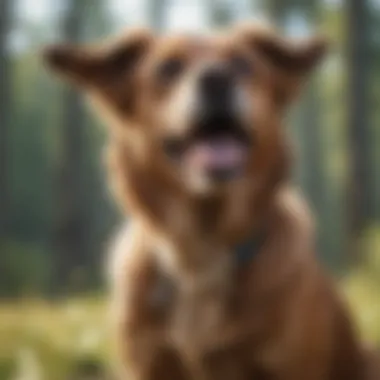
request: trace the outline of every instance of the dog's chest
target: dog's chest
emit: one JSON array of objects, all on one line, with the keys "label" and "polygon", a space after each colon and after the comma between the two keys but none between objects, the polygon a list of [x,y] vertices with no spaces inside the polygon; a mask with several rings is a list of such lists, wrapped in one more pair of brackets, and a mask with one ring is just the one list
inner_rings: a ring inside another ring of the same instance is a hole
[{"label": "dog's chest", "polygon": [[181,294],[176,301],[168,321],[169,325],[169,333],[173,341],[178,347],[189,355],[196,355],[217,349],[219,345],[219,341],[223,336],[230,321],[228,316],[227,305],[228,300],[226,294],[222,294],[217,290],[212,289],[208,290],[192,290]]},{"label": "dog's chest", "polygon": [[214,281],[203,282],[196,278],[191,285],[183,287],[175,280],[162,275],[158,274],[149,298],[150,308],[157,316],[169,342],[173,344],[175,348],[189,356],[198,356],[218,349],[221,344],[228,341],[227,335],[232,331],[237,323],[236,316],[232,317],[232,303],[234,302],[235,284],[227,271],[220,278],[216,277]]}]

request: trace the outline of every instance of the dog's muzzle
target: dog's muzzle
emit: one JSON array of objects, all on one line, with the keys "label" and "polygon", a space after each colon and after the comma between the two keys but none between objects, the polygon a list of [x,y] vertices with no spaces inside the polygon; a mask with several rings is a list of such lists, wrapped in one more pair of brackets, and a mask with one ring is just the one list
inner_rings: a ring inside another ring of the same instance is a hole
[{"label": "dog's muzzle", "polygon": [[171,157],[178,159],[194,172],[200,173],[212,180],[219,182],[229,180],[234,178],[242,173],[246,164],[251,143],[250,138],[239,114],[239,108],[237,104],[236,87],[233,76],[228,67],[221,64],[215,64],[207,67],[200,74],[197,80],[197,97],[199,101],[192,119],[192,124],[186,136],[176,141],[167,141],[167,151]]}]

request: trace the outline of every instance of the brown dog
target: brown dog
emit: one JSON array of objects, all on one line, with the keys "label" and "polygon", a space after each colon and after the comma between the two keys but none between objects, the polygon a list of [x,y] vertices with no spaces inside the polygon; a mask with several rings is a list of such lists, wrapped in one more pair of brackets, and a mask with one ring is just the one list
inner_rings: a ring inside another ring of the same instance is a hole
[{"label": "brown dog", "polygon": [[326,44],[320,39],[298,42],[285,40],[271,30],[253,25],[234,29],[225,35],[203,37],[179,36],[154,36],[146,31],[129,32],[119,40],[97,47],[56,46],[46,50],[46,60],[53,69],[86,90],[101,116],[106,118],[110,132],[109,167],[116,195],[132,218],[128,230],[123,229],[116,241],[114,251],[115,302],[118,324],[118,340],[127,379],[146,380],[208,379],[213,380],[343,380],[376,379],[366,354],[358,342],[345,308],[314,257],[314,232],[307,208],[289,184],[290,154],[282,121],[286,110],[295,97],[301,85],[321,58]]}]

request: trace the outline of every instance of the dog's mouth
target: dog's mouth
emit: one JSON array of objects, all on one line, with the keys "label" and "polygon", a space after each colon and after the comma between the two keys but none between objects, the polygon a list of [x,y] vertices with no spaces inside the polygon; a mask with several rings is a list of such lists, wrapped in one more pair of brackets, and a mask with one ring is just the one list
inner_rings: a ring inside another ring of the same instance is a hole
[{"label": "dog's mouth", "polygon": [[251,141],[250,137],[241,123],[234,118],[227,116],[204,119],[197,123],[191,131],[189,135],[181,139],[167,139],[165,146],[165,150],[169,156],[184,165],[192,171],[206,175],[211,179],[215,181],[224,181],[233,179],[243,174],[248,158]]}]

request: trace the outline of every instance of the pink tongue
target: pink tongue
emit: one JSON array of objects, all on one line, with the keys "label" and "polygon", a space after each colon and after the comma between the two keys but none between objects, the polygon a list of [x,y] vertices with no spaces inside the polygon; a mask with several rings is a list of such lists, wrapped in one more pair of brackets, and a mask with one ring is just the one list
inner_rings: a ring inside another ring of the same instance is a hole
[{"label": "pink tongue", "polygon": [[212,140],[200,142],[192,146],[188,152],[187,155],[188,162],[198,168],[204,168],[210,170],[232,170],[241,166],[246,158],[246,150],[244,146],[234,139],[228,138],[220,138]]}]

